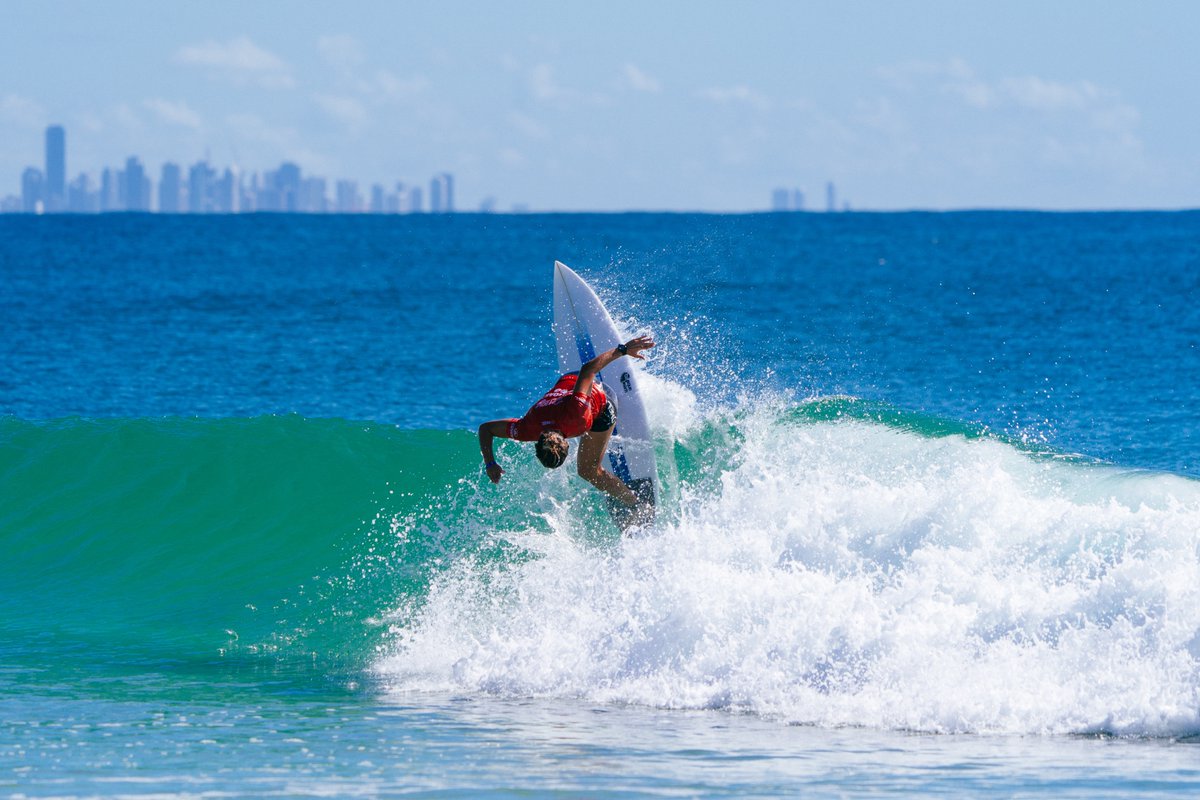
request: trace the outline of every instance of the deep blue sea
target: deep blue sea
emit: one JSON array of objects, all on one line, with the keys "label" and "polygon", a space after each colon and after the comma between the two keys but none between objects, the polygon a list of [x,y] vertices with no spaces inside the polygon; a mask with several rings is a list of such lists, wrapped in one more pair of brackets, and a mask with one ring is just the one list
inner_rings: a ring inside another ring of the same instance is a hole
[{"label": "deep blue sea", "polygon": [[[0,217],[0,794],[26,797],[427,796],[488,797],[1195,796],[1200,781],[1200,213],[894,213],[890,214]],[[505,480],[494,487],[483,474],[474,429],[481,421],[521,414],[554,380],[551,267],[557,258],[591,281],[628,334],[651,333],[660,342],[643,371],[663,495],[653,531],[623,540],[591,488],[566,469],[547,473],[518,442],[500,443]]]}]

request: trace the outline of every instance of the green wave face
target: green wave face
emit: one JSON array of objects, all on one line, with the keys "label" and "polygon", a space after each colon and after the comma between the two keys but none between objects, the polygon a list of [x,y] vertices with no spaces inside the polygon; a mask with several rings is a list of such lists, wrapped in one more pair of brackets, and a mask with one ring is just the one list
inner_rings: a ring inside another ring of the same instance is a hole
[{"label": "green wave face", "polygon": [[55,637],[172,655],[301,650],[353,661],[363,655],[354,646],[366,619],[395,598],[394,592],[421,583],[423,565],[439,543],[429,538],[390,539],[394,520],[432,519],[459,477],[473,467],[474,437],[462,432],[403,432],[383,426],[289,416],[234,420],[61,420],[48,422],[0,421],[0,547],[6,555],[0,562],[0,630],[25,637]]}]

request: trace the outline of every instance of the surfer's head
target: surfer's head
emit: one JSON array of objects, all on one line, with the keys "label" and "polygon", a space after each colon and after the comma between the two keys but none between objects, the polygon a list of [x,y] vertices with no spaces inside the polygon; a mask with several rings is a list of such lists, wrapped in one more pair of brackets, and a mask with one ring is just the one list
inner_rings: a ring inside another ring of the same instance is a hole
[{"label": "surfer's head", "polygon": [[559,467],[567,458],[569,447],[566,439],[559,431],[546,431],[538,439],[535,447],[537,458],[547,468],[551,469]]}]

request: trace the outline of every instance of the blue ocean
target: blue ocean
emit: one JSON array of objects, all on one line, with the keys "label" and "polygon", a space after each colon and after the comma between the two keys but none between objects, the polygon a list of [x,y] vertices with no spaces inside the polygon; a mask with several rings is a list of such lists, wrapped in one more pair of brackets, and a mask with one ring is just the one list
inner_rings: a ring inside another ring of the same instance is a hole
[{"label": "blue ocean", "polygon": [[[415,797],[1196,796],[1200,776],[1200,213],[961,212],[714,215],[170,216],[0,216],[0,794],[18,797],[411,796]],[[658,339],[642,374],[662,484],[657,522],[639,537],[621,537],[596,493],[568,469],[544,471],[525,444],[499,443],[506,479],[492,486],[483,471],[474,428],[482,421],[521,414],[557,378],[551,322],[552,266],[559,259],[592,283],[626,332]]]}]

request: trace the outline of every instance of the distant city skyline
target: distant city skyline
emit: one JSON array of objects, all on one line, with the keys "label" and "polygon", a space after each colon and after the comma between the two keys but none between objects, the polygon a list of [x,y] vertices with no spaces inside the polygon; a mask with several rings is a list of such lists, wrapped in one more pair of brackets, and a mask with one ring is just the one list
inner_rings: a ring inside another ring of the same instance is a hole
[{"label": "distant city skyline", "polygon": [[[243,174],[235,165],[216,170],[206,159],[192,163],[185,178],[181,165],[170,161],[163,164],[156,184],[137,155],[126,157],[123,169],[102,168],[97,182],[89,172],[81,172],[67,184],[67,138],[64,126],[52,125],[45,130],[44,171],[32,165],[24,168],[18,195],[0,193],[0,212],[29,214],[138,212],[209,214],[263,211],[294,213],[374,213],[379,214],[454,213],[454,177],[448,172],[437,173],[429,180],[429,204],[426,208],[422,186],[395,181],[389,186],[376,182],[364,194],[355,180],[337,179],[331,199],[326,178],[304,174],[300,165],[284,161],[277,169]],[[490,197],[479,209],[485,212],[496,210]]]},{"label": "distant city skyline", "polygon": [[[285,161],[276,169],[244,174],[234,165],[217,170],[204,159],[190,165],[185,181],[182,166],[170,161],[163,163],[157,185],[137,156],[128,156],[123,169],[102,168],[98,181],[84,171],[66,183],[66,133],[63,126],[53,125],[45,130],[45,170],[30,165],[23,171],[19,194],[0,194],[0,213],[48,214],[63,213],[89,214],[127,211],[172,214],[244,213],[258,211],[294,213],[372,213],[376,214],[455,213],[453,174],[437,173],[429,180],[429,206],[425,206],[422,187],[397,181],[390,187],[374,181],[365,196],[355,180],[337,180],[330,198],[326,177],[303,175],[302,166]],[[769,208],[753,209],[780,212],[806,212],[803,190],[778,188],[772,190]],[[848,201],[840,209],[836,206],[833,182],[826,183],[827,212],[851,210]],[[488,195],[480,204],[479,213],[497,213],[495,198]],[[520,214],[529,210],[519,205],[512,210]]]},{"label": "distant city skyline", "polygon": [[[356,181],[370,203],[374,181],[394,193],[394,179],[420,182],[428,205],[431,174],[455,175],[455,206],[465,209],[754,211],[774,207],[774,189],[800,190],[808,211],[827,211],[826,183],[836,185],[835,209],[928,208],[1180,208],[1200,206],[1200,108],[1190,102],[1200,71],[1194,51],[1200,4],[1177,1],[1016,0],[1001,5],[942,0],[896,3],[885,0],[766,0],[745,6],[619,0],[596,6],[529,0],[514,7],[468,3],[393,3],[382,0],[350,0],[335,7],[270,0],[168,4],[139,0],[97,4],[64,0],[6,5],[0,36],[0,194],[11,194],[34,165],[57,198],[78,174],[118,169],[135,153],[158,188],[161,164],[208,164],[262,173],[284,162],[302,166],[305,175],[329,175],[331,199],[338,179]],[[58,125],[69,137],[61,193],[44,155],[46,128]]]}]

